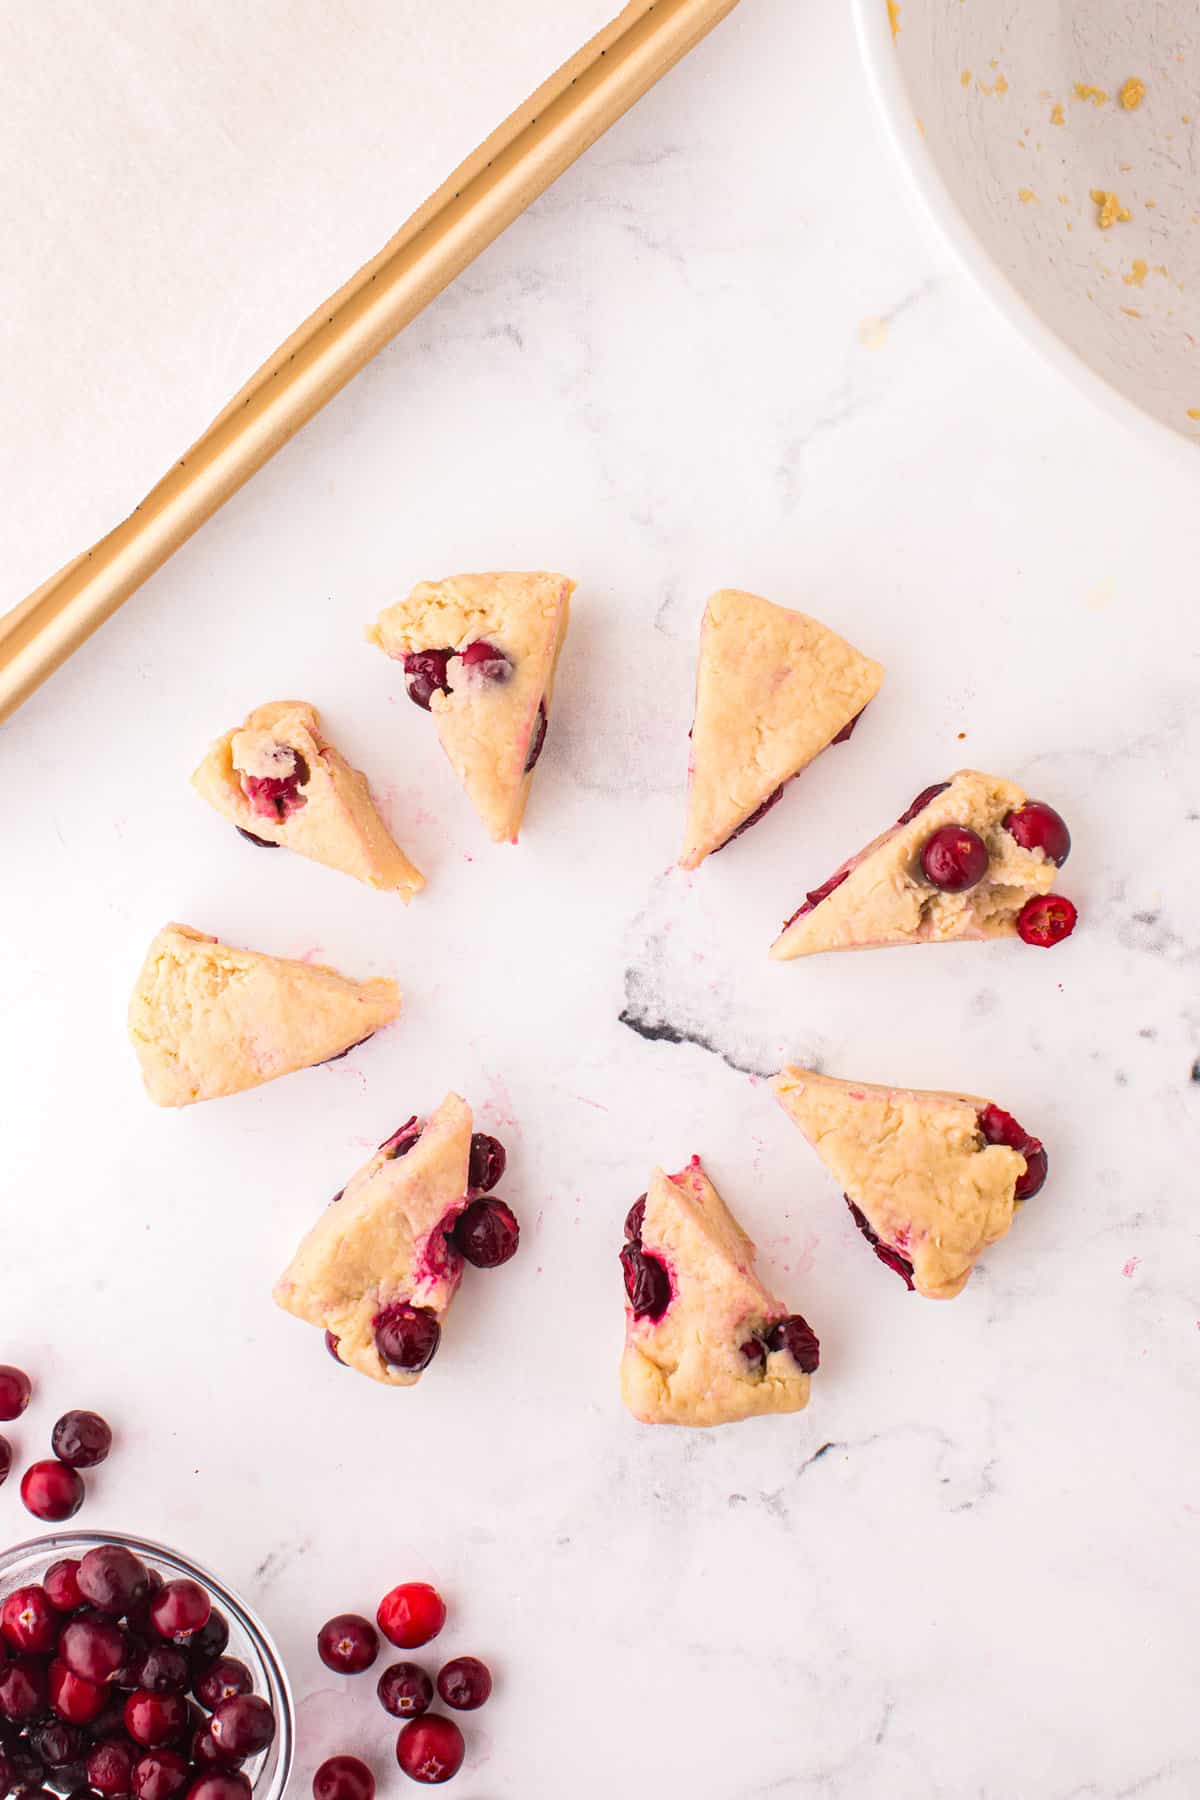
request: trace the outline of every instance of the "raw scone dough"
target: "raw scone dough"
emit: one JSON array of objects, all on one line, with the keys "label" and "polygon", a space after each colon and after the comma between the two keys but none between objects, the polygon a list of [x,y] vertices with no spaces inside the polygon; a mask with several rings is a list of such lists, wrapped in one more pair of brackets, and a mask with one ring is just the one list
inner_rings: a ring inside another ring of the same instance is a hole
[{"label": "raw scone dough", "polygon": [[724,589],[709,599],[701,628],[694,723],[692,729],[687,820],[680,866],[692,870],[722,845],[785,784],[827,747],[856,718],[879,690],[885,670],[819,621],[748,593]]},{"label": "raw scone dough", "polygon": [[129,1005],[129,1030],[150,1099],[169,1108],[230,1095],[342,1054],[394,1019],[401,1009],[401,994],[393,980],[352,981],[331,968],[232,948],[185,925],[171,924],[158,933],[150,948]]},{"label": "raw scone dough", "polygon": [[404,600],[385,610],[366,635],[392,658],[402,659],[410,653],[429,650],[460,652],[480,641],[502,651],[512,665],[506,679],[494,681],[452,654],[447,671],[451,692],[434,692],[430,708],[442,746],[492,839],[516,843],[534,771],[526,766],[542,732],[541,713],[549,714],[557,663],[567,628],[574,582],[560,574],[503,572],[460,576],[418,584]]}]

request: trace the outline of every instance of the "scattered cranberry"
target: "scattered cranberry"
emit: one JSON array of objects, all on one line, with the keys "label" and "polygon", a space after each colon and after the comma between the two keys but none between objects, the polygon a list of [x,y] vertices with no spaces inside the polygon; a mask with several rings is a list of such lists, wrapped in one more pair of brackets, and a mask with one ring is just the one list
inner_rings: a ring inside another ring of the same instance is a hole
[{"label": "scattered cranberry", "polygon": [[19,1417],[28,1406],[32,1392],[32,1383],[25,1372],[11,1365],[0,1365],[0,1421],[11,1421]]},{"label": "scattered cranberry", "polygon": [[339,1352],[340,1338],[331,1331],[326,1329],[325,1336],[325,1346],[328,1354],[341,1365],[342,1360]]},{"label": "scattered cranberry", "polygon": [[179,1742],[186,1732],[190,1718],[188,1703],[180,1693],[153,1693],[147,1690],[137,1690],[127,1700],[125,1710],[126,1730],[136,1743],[146,1748],[154,1748]]},{"label": "scattered cranberry", "polygon": [[933,799],[950,787],[949,780],[933,784],[921,791],[897,820],[897,827],[905,826],[913,821]]},{"label": "scattered cranberry", "polygon": [[206,1625],[194,1634],[187,1647],[193,1673],[198,1672],[225,1652],[229,1639],[229,1627],[224,1615],[214,1608]]},{"label": "scattered cranberry", "polygon": [[506,1171],[507,1159],[503,1144],[493,1135],[476,1132],[471,1137],[468,1179],[468,1187],[473,1192],[490,1192],[500,1181]]},{"label": "scattered cranberry", "polygon": [[544,699],[540,703],[536,722],[532,735],[524,771],[525,775],[531,773],[538,761],[544,747],[548,726],[547,710]]},{"label": "scattered cranberry", "polygon": [[866,708],[864,707],[831,740],[831,745],[836,745],[849,741]]},{"label": "scattered cranberry", "polygon": [[665,1267],[659,1259],[645,1252],[636,1244],[626,1242],[620,1253],[626,1291],[635,1319],[649,1317],[656,1322],[666,1310],[671,1298],[670,1282]]},{"label": "scattered cranberry", "polygon": [[427,1367],[438,1349],[441,1332],[436,1315],[430,1310],[399,1303],[386,1308],[375,1317],[373,1325],[376,1347],[385,1363],[411,1373],[417,1373]]},{"label": "scattered cranberry", "polygon": [[935,887],[947,892],[964,892],[976,886],[986,874],[989,860],[987,846],[978,834],[966,827],[949,823],[933,832],[923,845],[920,856],[921,867],[926,877]]},{"label": "scattered cranberry", "polygon": [[170,1800],[187,1786],[191,1773],[188,1761],[179,1752],[169,1749],[157,1749],[149,1752],[138,1760],[132,1771],[132,1793],[136,1800]]},{"label": "scattered cranberry", "polygon": [[496,1268],[512,1258],[519,1246],[519,1225],[510,1208],[500,1199],[477,1199],[466,1207],[456,1220],[453,1232],[453,1242],[463,1257],[474,1266],[483,1269]]},{"label": "scattered cranberry", "polygon": [[357,1674],[371,1667],[377,1658],[379,1649],[378,1633],[366,1618],[353,1614],[341,1614],[329,1620],[318,1633],[317,1646],[319,1657],[328,1668],[345,1675]]},{"label": "scattered cranberry", "polygon": [[117,1674],[125,1664],[129,1653],[129,1644],[124,1632],[113,1621],[94,1617],[70,1620],[62,1630],[58,1640],[58,1654],[73,1674],[92,1683],[103,1684]]},{"label": "scattered cranberry", "polygon": [[77,1576],[80,1565],[78,1559],[66,1558],[52,1563],[43,1578],[43,1585],[50,1602],[60,1614],[69,1614],[83,1606],[84,1600],[78,1586]]},{"label": "scattered cranberry", "polygon": [[384,1710],[393,1716],[407,1719],[424,1714],[432,1703],[434,1690],[432,1682],[424,1669],[412,1662],[399,1662],[388,1667],[381,1676],[377,1685],[377,1695]]},{"label": "scattered cranberry", "polygon": [[253,1679],[247,1666],[238,1659],[223,1655],[209,1665],[194,1681],[193,1691],[201,1704],[211,1713],[223,1700],[253,1691]]},{"label": "scattered cranberry", "polygon": [[766,1338],[769,1351],[787,1351],[803,1373],[812,1374],[819,1366],[819,1340],[801,1315],[792,1315],[775,1324]]},{"label": "scattered cranberry", "polygon": [[624,1225],[624,1234],[627,1240],[636,1244],[640,1244],[643,1230],[647,1197],[644,1193],[633,1203],[626,1217]]},{"label": "scattered cranberry", "polygon": [[1041,1141],[1027,1133],[1012,1115],[992,1103],[980,1110],[978,1117],[979,1128],[988,1145],[1002,1144],[1016,1151],[1026,1159],[1026,1170],[1018,1180],[1015,1189],[1015,1199],[1022,1201],[1031,1198],[1041,1190],[1048,1172],[1048,1156]]},{"label": "scattered cranberry", "polygon": [[4,1483],[10,1473],[12,1465],[12,1450],[8,1440],[0,1434],[0,1486]]},{"label": "scattered cranberry", "polygon": [[804,902],[784,923],[783,930],[787,929],[799,918],[808,914],[826,899],[848,878],[851,870],[845,869],[832,876],[816,889],[808,892]]},{"label": "scattered cranberry", "polygon": [[314,1800],[374,1800],[376,1788],[375,1779],[368,1767],[359,1758],[349,1755],[337,1755],[326,1760],[317,1770],[313,1778],[312,1788]]},{"label": "scattered cranberry", "polygon": [[508,680],[512,672],[512,663],[505,653],[484,640],[476,640],[461,651],[461,660],[464,667],[474,670],[477,674],[490,681],[503,682]]},{"label": "scattered cranberry", "polygon": [[481,1660],[471,1656],[461,1656],[445,1664],[437,1676],[437,1690],[442,1702],[456,1710],[471,1711],[480,1708],[491,1695],[493,1682],[489,1669]]},{"label": "scattered cranberry", "polygon": [[429,1785],[440,1784],[450,1780],[461,1768],[465,1753],[465,1743],[461,1732],[454,1722],[440,1715],[430,1714],[405,1724],[399,1735],[396,1748],[397,1760],[402,1771],[416,1782]]},{"label": "scattered cranberry", "polygon": [[46,1522],[61,1522],[73,1516],[82,1506],[85,1495],[84,1483],[76,1471],[55,1460],[42,1460],[31,1465],[22,1478],[20,1491],[22,1500],[28,1511]]},{"label": "scattered cranberry", "polygon": [[1003,824],[1022,848],[1028,851],[1039,849],[1060,868],[1065,862],[1071,850],[1071,837],[1068,827],[1058,812],[1047,804],[1039,801],[1028,801],[1005,817]]},{"label": "scattered cranberry", "polygon": [[404,677],[409,699],[425,710],[429,710],[434,692],[450,692],[447,667],[452,651],[445,649],[407,653],[404,659]]},{"label": "scattered cranberry", "polygon": [[108,1701],[108,1694],[104,1685],[78,1676],[60,1658],[50,1662],[47,1677],[49,1703],[59,1718],[71,1724],[84,1725],[92,1723],[103,1711]]},{"label": "scattered cranberry", "polygon": [[1075,928],[1078,916],[1077,909],[1071,901],[1062,896],[1048,895],[1033,897],[1025,903],[1017,917],[1017,931],[1023,942],[1034,947],[1052,947],[1069,937]]},{"label": "scattered cranberry", "polygon": [[0,1608],[0,1632],[7,1644],[19,1652],[48,1655],[55,1651],[62,1622],[42,1586],[34,1584],[20,1587],[6,1596]]},{"label": "scattered cranberry", "polygon": [[146,1599],[155,1583],[145,1565],[130,1551],[123,1546],[103,1545],[87,1552],[82,1559],[77,1574],[78,1587],[84,1599],[98,1610],[116,1617],[129,1615],[131,1624],[137,1625],[132,1613],[140,1602]]},{"label": "scattered cranberry", "polygon": [[242,785],[252,811],[266,818],[282,821],[307,804],[307,797],[298,791],[309,782],[310,772],[306,759],[299,753],[279,744],[278,766],[287,768],[287,773],[280,776],[258,777],[242,773]]},{"label": "scattered cranberry", "polygon": [[399,1585],[388,1593],[381,1602],[377,1614],[378,1626],[390,1643],[402,1649],[412,1649],[424,1645],[440,1633],[446,1621],[446,1606],[436,1590],[428,1583],[412,1582]]},{"label": "scattered cranberry", "polygon": [[777,804],[782,797],[785,784],[781,784],[717,847],[713,854],[717,853],[753,827]]},{"label": "scattered cranberry", "polygon": [[124,1797],[132,1793],[132,1776],[136,1753],[132,1746],[122,1741],[112,1741],[95,1745],[86,1758],[86,1773],[89,1786],[104,1797]]},{"label": "scattered cranberry", "polygon": [[276,1731],[275,1715],[267,1701],[252,1693],[232,1697],[222,1702],[214,1711],[209,1729],[219,1752],[237,1759],[256,1755],[272,1744]]},{"label": "scattered cranberry", "polygon": [[740,1352],[747,1362],[759,1370],[765,1365],[766,1355],[766,1347],[759,1338],[752,1336],[739,1346]]},{"label": "scattered cranberry", "polygon": [[144,1689],[154,1693],[182,1692],[188,1687],[192,1674],[190,1659],[183,1649],[167,1643],[152,1643],[139,1650],[128,1665],[129,1686]]},{"label": "scattered cranberry", "polygon": [[222,1770],[202,1775],[187,1791],[186,1800],[249,1800],[253,1790],[249,1779],[239,1771]]},{"label": "scattered cranberry", "polygon": [[207,1623],[212,1609],[208,1592],[195,1581],[185,1578],[169,1581],[154,1595],[149,1608],[149,1622],[158,1635],[175,1643],[186,1642]]},{"label": "scattered cranberry", "polygon": [[909,1291],[914,1291],[913,1264],[893,1248],[882,1242],[862,1211],[847,1195],[846,1200],[857,1227],[872,1247],[877,1258],[904,1280]]},{"label": "scattered cranberry", "polygon": [[51,1443],[54,1454],[60,1461],[73,1468],[82,1469],[97,1466],[107,1458],[112,1445],[112,1432],[105,1420],[93,1411],[73,1410],[63,1415],[54,1426]]}]

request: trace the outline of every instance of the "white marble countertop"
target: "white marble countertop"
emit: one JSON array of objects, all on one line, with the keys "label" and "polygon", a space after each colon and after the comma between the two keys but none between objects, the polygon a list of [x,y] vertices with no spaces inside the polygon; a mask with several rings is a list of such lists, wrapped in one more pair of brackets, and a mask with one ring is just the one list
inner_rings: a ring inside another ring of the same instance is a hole
[{"label": "white marble countertop", "polygon": [[[1194,1689],[1200,1558],[1197,920],[1190,900],[1199,831],[1195,475],[1141,445],[1036,363],[923,234],[880,147],[842,9],[752,0],[469,272],[1,732],[6,967],[0,1357],[30,1366],[41,1394],[13,1438],[28,1461],[66,1405],[96,1406],[120,1432],[78,1523],[154,1534],[215,1565],[262,1613],[285,1649],[300,1707],[299,1795],[323,1754],[358,1749],[400,1791],[372,1681],[338,1683],[315,1659],[317,1625],[408,1577],[436,1580],[453,1608],[444,1646],[492,1661],[498,1695],[473,1726],[461,1800],[601,1800],[628,1792],[703,1800],[1183,1800],[1200,1792]],[[402,1394],[347,1376],[269,1294],[300,1233],[378,1139],[456,1086],[507,1141],[525,1247],[508,1271],[469,1282],[430,1377]],[[656,1161],[676,1167],[697,1150],[761,1247],[763,1270],[820,1331],[824,1358],[805,1414],[700,1433],[636,1427],[618,1402],[620,1220]],[[793,1056],[845,1075],[989,1093],[1047,1139],[1051,1180],[951,1307],[913,1299],[865,1253],[830,1182],[757,1078]],[[1083,914],[1075,939],[1049,957],[1001,944],[769,965],[766,944],[801,894],[923,786],[965,763],[1012,776],[1066,813],[1077,845],[1063,882]],[[362,642],[362,624],[414,579],[463,567],[561,566],[581,583],[546,750],[519,850],[488,846],[398,675]],[[887,683],[850,745],[821,761],[753,833],[691,880],[675,872],[698,617],[708,591],[737,584],[812,610],[887,664]],[[151,933],[172,916],[257,947],[400,978],[408,1005],[398,1026],[344,1062],[174,1116],[148,1106],[122,1032],[126,997]],[[208,740],[266,698],[311,696],[340,747],[374,774],[430,889],[410,910],[292,858],[259,859],[190,795],[185,778]],[[0,1495],[0,1535],[28,1533],[13,1479]]]}]

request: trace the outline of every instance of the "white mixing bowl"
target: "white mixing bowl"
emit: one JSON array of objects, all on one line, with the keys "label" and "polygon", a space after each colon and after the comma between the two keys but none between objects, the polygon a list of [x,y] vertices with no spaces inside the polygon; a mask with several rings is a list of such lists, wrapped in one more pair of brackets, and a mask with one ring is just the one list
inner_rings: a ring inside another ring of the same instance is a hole
[{"label": "white mixing bowl", "polygon": [[[853,0],[862,53],[894,147],[933,218],[973,276],[1008,316],[1055,364],[1158,437],[1163,426],[1179,438],[1200,444],[1200,7],[1195,0],[902,0]],[[1105,230],[1097,194],[1112,196]]]}]

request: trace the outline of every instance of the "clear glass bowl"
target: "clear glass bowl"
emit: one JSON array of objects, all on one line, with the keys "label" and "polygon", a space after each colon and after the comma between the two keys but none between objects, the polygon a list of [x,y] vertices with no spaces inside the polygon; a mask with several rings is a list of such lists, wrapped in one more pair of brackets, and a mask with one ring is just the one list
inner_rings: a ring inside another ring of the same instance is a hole
[{"label": "clear glass bowl", "polygon": [[0,1597],[21,1584],[40,1583],[51,1563],[65,1557],[81,1559],[88,1550],[107,1543],[125,1546],[168,1580],[186,1576],[197,1581],[210,1592],[215,1606],[227,1617],[230,1633],[227,1653],[242,1660],[253,1674],[255,1691],[270,1702],[277,1721],[277,1734],[270,1749],[244,1766],[256,1800],[282,1800],[291,1773],[295,1744],[295,1714],[291,1690],[278,1650],[254,1613],[213,1574],[181,1553],[151,1541],[122,1533],[67,1530],[21,1543],[0,1553]]}]

